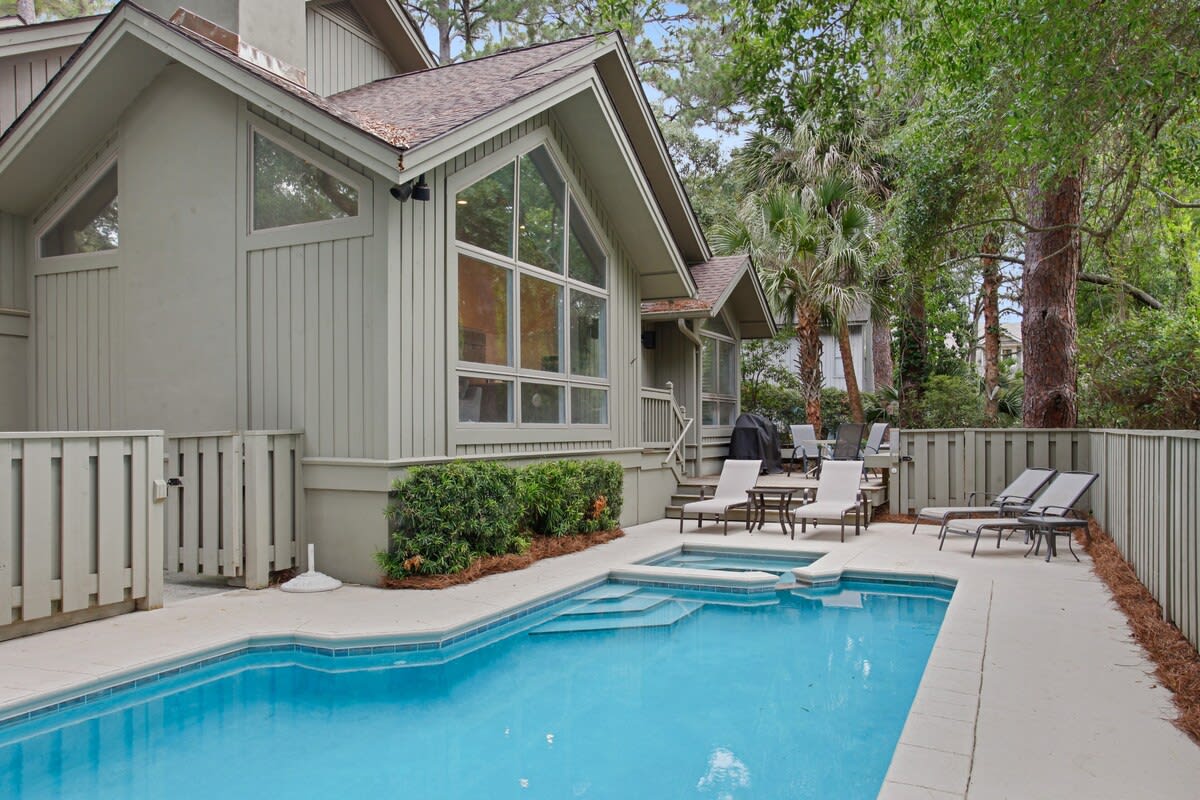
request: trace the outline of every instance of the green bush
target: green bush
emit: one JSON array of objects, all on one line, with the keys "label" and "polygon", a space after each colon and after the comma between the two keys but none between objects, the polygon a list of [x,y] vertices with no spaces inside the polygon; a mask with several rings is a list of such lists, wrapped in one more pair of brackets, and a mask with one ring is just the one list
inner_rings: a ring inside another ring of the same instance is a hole
[{"label": "green bush", "polygon": [[453,573],[465,569],[475,557],[524,551],[528,542],[518,535],[522,512],[518,496],[517,472],[512,468],[492,462],[458,462],[443,465],[412,468],[407,480],[398,480],[393,487],[394,496],[386,509],[392,545],[387,552],[378,554],[378,562],[389,577],[402,577],[409,574]]},{"label": "green bush", "polygon": [[979,427],[983,425],[983,399],[976,381],[970,377],[954,375],[934,375],[925,383],[921,404],[921,417],[923,426],[929,428],[952,428]]},{"label": "green bush", "polygon": [[440,574],[460,572],[481,556],[523,552],[530,546],[526,534],[557,536],[615,528],[620,515],[623,495],[623,470],[617,463],[601,459],[584,461],[564,460],[540,463],[519,470],[494,462],[454,462],[445,465],[412,468],[408,480],[397,480],[387,510],[391,543],[388,552],[377,554],[377,561],[388,577],[398,578],[414,574]]}]

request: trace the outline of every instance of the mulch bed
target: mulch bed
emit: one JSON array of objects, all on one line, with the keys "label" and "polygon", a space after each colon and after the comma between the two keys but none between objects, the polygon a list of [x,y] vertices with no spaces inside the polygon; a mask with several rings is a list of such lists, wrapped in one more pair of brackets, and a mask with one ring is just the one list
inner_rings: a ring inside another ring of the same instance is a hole
[{"label": "mulch bed", "polygon": [[915,515],[903,514],[894,514],[886,512],[877,512],[871,518],[871,522],[900,523],[912,525],[916,520]]},{"label": "mulch bed", "polygon": [[[1090,524],[1091,545],[1083,544],[1093,561],[1093,570],[1109,587],[1118,605],[1125,613],[1134,636],[1156,665],[1156,675],[1162,684],[1172,692],[1179,714],[1174,723],[1200,745],[1200,655],[1175,626],[1163,619],[1161,606],[1137,577],[1131,565],[1123,558],[1112,539],[1092,520]],[[1081,532],[1076,538],[1082,542],[1083,537]]]},{"label": "mulch bed", "polygon": [[381,584],[384,588],[405,589],[440,589],[472,582],[489,575],[524,569],[537,561],[577,552],[605,543],[624,536],[624,531],[617,529],[558,537],[534,537],[527,553],[484,557],[476,560],[465,570],[454,574],[421,575],[409,576],[401,579],[383,578]]}]

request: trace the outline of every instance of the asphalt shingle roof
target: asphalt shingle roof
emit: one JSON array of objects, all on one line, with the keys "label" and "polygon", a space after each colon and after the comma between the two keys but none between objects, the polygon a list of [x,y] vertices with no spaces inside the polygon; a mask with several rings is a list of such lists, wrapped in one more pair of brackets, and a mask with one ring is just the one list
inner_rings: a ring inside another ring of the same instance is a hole
[{"label": "asphalt shingle roof", "polygon": [[698,289],[699,298],[679,298],[644,302],[640,305],[642,313],[683,313],[695,311],[711,311],[747,262],[748,255],[739,255],[715,257],[708,261],[689,267]]}]

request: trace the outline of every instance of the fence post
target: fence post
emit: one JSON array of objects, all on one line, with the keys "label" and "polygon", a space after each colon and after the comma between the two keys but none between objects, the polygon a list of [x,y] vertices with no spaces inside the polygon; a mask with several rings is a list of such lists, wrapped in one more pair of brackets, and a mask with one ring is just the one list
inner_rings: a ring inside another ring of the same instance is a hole
[{"label": "fence post", "polygon": [[[145,513],[146,558],[147,580],[146,597],[137,603],[140,610],[158,609],[163,606],[164,522],[163,510],[166,499],[166,489],[164,469],[164,435],[154,435],[147,438],[145,487],[151,502],[145,504],[144,509],[134,509],[134,513]],[[135,475],[134,481],[140,477]]]},{"label": "fence post", "polygon": [[244,526],[245,583],[247,588],[254,589],[264,588],[269,584],[272,486],[270,479],[268,441],[268,435],[247,432],[243,435],[245,495]]}]

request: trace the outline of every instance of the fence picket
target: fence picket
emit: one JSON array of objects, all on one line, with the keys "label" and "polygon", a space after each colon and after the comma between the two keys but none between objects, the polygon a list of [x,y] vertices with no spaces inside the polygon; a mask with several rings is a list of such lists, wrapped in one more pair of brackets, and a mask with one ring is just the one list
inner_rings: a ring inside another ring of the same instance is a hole
[{"label": "fence picket", "polygon": [[0,439],[0,625],[6,625],[12,621],[14,604],[13,600],[14,546],[19,524],[16,515],[14,501],[14,475],[19,475],[14,468],[13,447],[10,441]]},{"label": "fence picket", "polygon": [[26,620],[47,617],[51,612],[51,591],[50,536],[46,534],[51,530],[51,442],[47,440],[24,441],[22,456],[21,586],[22,590],[21,617]]},{"label": "fence picket", "polygon": [[115,603],[125,599],[124,585],[125,547],[128,536],[126,520],[126,486],[124,456],[125,442],[120,438],[100,439],[98,446],[98,481],[97,570],[98,590],[97,601],[100,606]]},{"label": "fence picket", "polygon": [[94,533],[92,525],[90,497],[92,493],[91,442],[85,439],[64,439],[62,445],[61,482],[61,515],[62,537],[61,572],[61,611],[66,612],[87,608],[89,604],[90,551]]},{"label": "fence picket", "polygon": [[218,561],[221,517],[220,512],[220,500],[219,457],[218,453],[219,441],[218,437],[204,437],[198,440],[199,472],[200,541],[199,567],[204,574],[215,575],[220,573]]}]

